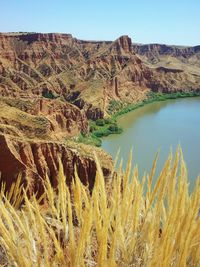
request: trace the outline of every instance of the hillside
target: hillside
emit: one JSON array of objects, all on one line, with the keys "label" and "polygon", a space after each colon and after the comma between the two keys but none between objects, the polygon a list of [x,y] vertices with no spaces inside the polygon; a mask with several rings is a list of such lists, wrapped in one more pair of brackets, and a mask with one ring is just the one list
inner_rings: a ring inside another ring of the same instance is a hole
[{"label": "hillside", "polygon": [[[169,46],[156,44],[148,45],[135,45],[128,36],[122,36],[114,41],[85,41],[74,38],[71,34],[13,33],[0,33],[0,131],[1,135],[0,142],[1,147],[0,158],[0,171],[3,175],[3,179],[7,181],[12,178],[7,175],[12,164],[13,176],[17,176],[19,171],[24,172],[24,178],[28,173],[33,179],[35,174],[42,180],[48,173],[53,178],[58,173],[58,153],[63,161],[69,166],[66,172],[73,173],[76,163],[82,167],[80,173],[89,173],[91,169],[89,161],[94,163],[93,154],[94,147],[79,145],[75,142],[80,134],[86,135],[89,131],[88,119],[95,120],[109,116],[110,105],[114,102],[123,104],[136,103],[147,98],[149,92],[162,92],[166,93],[177,92],[200,91],[200,46],[190,47]],[[112,163],[112,159],[99,149],[95,152],[105,156],[107,164],[102,163],[105,167],[105,172],[108,176]],[[76,156],[76,148],[80,146],[79,152],[80,158]],[[68,152],[74,156],[67,157]],[[82,178],[88,177],[87,174]]]},{"label": "hillside", "polygon": [[122,36],[113,42],[93,41],[84,41],[74,38],[69,34],[53,34],[26,33],[22,34],[0,34],[0,91],[3,96],[26,98],[34,96],[51,98],[55,98],[59,97],[83,109],[86,114],[87,118],[95,119],[106,115],[110,100],[115,99],[118,101],[130,102],[145,98],[146,93],[150,90],[168,92],[182,90],[195,90],[199,89],[200,77],[200,66],[199,62],[200,52],[199,46],[195,47],[177,47],[161,45],[134,45],[128,36]]}]

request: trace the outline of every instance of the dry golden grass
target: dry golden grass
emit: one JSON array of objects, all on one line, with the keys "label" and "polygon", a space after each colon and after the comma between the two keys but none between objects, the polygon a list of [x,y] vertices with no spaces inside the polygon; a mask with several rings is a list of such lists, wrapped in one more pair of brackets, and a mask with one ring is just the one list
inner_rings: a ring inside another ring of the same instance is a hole
[{"label": "dry golden grass", "polygon": [[38,200],[35,196],[28,198],[26,192],[20,185],[20,177],[9,193],[5,194],[4,189],[1,190],[0,209],[0,258],[1,266],[18,266],[22,267],[37,266],[69,266],[73,267],[92,266],[112,267],[117,266],[137,266],[160,267],[177,266],[181,267],[188,266],[200,266],[200,220],[199,216],[200,198],[200,184],[198,178],[193,192],[189,195],[188,188],[187,172],[181,150],[178,149],[174,158],[170,154],[156,183],[152,183],[156,166],[156,158],[153,164],[152,170],[149,176],[139,179],[137,167],[132,170],[131,165],[131,156],[124,174],[120,167],[110,182],[106,185],[98,159],[97,163],[98,169],[95,184],[92,194],[89,193],[87,188],[83,186],[76,174],[72,187],[68,190],[61,166],[59,174],[59,185],[56,191],[52,188],[48,178],[45,183],[45,194]]}]

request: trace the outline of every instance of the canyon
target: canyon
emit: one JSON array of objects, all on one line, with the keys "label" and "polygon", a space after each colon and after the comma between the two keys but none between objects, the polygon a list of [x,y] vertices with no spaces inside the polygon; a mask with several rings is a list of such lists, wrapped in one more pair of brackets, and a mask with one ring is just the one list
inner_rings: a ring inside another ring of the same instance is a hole
[{"label": "canyon", "polygon": [[89,131],[89,120],[95,120],[110,117],[110,108],[112,101],[126,105],[147,99],[150,92],[172,93],[177,92],[200,92],[200,46],[190,47],[174,46],[159,44],[136,44],[127,36],[122,36],[114,41],[86,41],[75,38],[70,34],[63,34],[51,33],[47,34],[37,33],[0,33],[0,40],[0,170],[2,179],[9,188],[20,172],[26,184],[30,184],[30,191],[42,192],[42,181],[48,175],[53,185],[56,185],[60,158],[63,165],[65,174],[69,183],[72,179],[76,165],[79,177],[84,184],[88,183],[91,189],[94,183],[96,168],[94,157],[95,152],[100,160],[104,175],[108,178],[112,173],[112,158],[101,149],[78,143],[77,139],[80,134],[87,135]]}]

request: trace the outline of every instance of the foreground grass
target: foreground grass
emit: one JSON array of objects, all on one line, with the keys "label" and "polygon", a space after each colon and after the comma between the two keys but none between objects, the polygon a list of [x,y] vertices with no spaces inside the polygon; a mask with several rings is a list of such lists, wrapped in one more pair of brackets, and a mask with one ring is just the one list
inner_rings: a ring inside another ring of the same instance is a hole
[{"label": "foreground grass", "polygon": [[132,171],[130,159],[124,174],[120,168],[106,184],[101,169],[97,160],[97,171],[94,189],[92,193],[88,192],[87,187],[83,186],[76,174],[70,190],[68,189],[61,167],[59,174],[59,184],[57,190],[52,189],[48,178],[45,182],[45,193],[39,200],[34,196],[30,199],[20,185],[20,178],[7,195],[1,189],[0,208],[0,266],[18,266],[22,267],[37,266],[69,266],[73,267],[92,266],[112,267],[117,266],[146,266],[150,267],[187,266],[200,266],[200,237],[199,233],[200,225],[199,211],[200,203],[200,183],[198,178],[193,192],[189,196],[188,189],[187,170],[179,148],[174,158],[170,154],[154,186],[152,184],[156,163],[155,158],[150,175],[144,176],[141,181],[138,176],[137,166]]}]

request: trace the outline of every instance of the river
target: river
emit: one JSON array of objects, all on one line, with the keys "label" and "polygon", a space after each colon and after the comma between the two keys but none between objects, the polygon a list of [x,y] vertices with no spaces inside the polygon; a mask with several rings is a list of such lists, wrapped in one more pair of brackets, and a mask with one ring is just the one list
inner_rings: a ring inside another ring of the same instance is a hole
[{"label": "river", "polygon": [[158,175],[169,153],[171,147],[174,153],[179,143],[181,145],[188,170],[189,179],[190,183],[190,187],[193,187],[195,179],[200,173],[200,97],[196,97],[192,98],[189,98],[170,100],[148,104],[138,109],[119,117],[118,122],[123,129],[123,133],[118,135],[111,135],[103,139],[102,143],[102,147],[115,158],[117,152],[120,147],[120,157],[123,158],[125,168],[130,150],[133,149],[133,165],[137,164],[139,168],[139,173],[141,177],[145,171],[149,172],[151,168],[153,160],[157,151],[159,151],[159,157],[156,176]]}]

